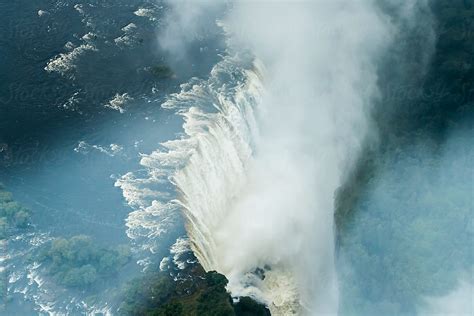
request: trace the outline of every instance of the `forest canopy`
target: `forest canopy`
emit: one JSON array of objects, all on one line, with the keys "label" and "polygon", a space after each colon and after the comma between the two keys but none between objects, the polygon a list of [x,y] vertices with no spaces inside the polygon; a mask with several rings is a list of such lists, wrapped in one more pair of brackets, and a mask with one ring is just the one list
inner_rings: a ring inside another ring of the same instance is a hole
[{"label": "forest canopy", "polygon": [[92,238],[84,235],[79,235],[68,239],[62,238],[57,238],[44,246],[35,260],[46,264],[47,273],[59,284],[67,287],[78,288],[86,288],[101,280],[114,276],[131,258],[130,249],[125,246],[120,246],[116,248],[110,248],[102,247],[95,243]]},{"label": "forest canopy", "polygon": [[248,297],[244,297],[234,304],[230,295],[225,288],[228,282],[224,276],[214,271],[205,272],[199,264],[189,270],[187,278],[174,280],[169,274],[159,271],[149,272],[142,278],[136,279],[129,283],[122,294],[123,300],[119,310],[120,315],[134,316],[143,315],[168,316],[269,316],[270,312],[265,306]]},{"label": "forest canopy", "polygon": [[13,200],[13,196],[12,193],[8,192],[3,184],[0,183],[0,240],[8,238],[11,233],[16,229],[20,229],[25,228],[29,225],[31,215],[30,210],[22,206],[17,202]]}]

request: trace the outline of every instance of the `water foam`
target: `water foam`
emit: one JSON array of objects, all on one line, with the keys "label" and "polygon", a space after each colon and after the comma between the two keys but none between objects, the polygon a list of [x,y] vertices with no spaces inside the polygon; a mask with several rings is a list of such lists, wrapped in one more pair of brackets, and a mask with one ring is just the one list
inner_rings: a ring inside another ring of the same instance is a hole
[{"label": "water foam", "polygon": [[372,1],[354,3],[341,0],[332,2],[264,3],[237,2],[223,24],[229,36],[229,53],[212,70],[208,80],[193,79],[161,106],[175,111],[184,118],[182,138],[162,143],[160,149],[142,157],[141,163],[145,168],[142,175],[128,174],[117,182],[130,204],[135,207],[127,222],[129,237],[159,237],[173,228],[182,211],[191,247],[205,270],[217,270],[229,279],[228,288],[234,296],[251,296],[269,305],[273,315],[337,313],[338,300],[337,279],[334,264],[334,193],[344,180],[361,150],[369,133],[371,107],[378,94],[376,64],[379,56],[389,45],[394,33],[393,26]]}]

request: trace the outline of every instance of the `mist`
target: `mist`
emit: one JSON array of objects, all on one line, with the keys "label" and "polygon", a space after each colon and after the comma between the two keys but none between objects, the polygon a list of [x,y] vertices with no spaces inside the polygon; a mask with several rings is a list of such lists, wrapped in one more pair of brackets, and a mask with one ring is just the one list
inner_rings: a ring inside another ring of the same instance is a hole
[{"label": "mist", "polygon": [[424,315],[431,315],[435,313],[446,315],[472,315],[474,296],[474,289],[472,284],[463,280],[459,282],[458,287],[448,294],[441,297],[429,297],[425,299],[425,306],[421,309],[419,314]]},{"label": "mist", "polygon": [[[237,35],[237,46],[244,45],[265,65],[264,86],[266,90],[258,107],[259,131],[253,159],[249,162],[245,187],[227,216],[217,228],[218,253],[223,270],[230,279],[230,289],[242,280],[242,275],[260,266],[269,265],[277,273],[288,272],[297,289],[298,302],[311,313],[335,313],[338,305],[337,280],[334,268],[333,208],[334,192],[344,180],[344,175],[360,152],[367,131],[371,102],[377,92],[374,60],[390,41],[390,26],[370,3],[353,4],[341,1],[312,3],[237,3],[228,22]],[[281,300],[280,293],[272,288],[265,298],[270,302]]]},{"label": "mist", "polygon": [[[228,288],[234,296],[248,295],[267,303],[274,315],[337,313],[339,302],[338,280],[334,260],[334,192],[343,184],[366,144],[374,140],[376,132],[372,125],[371,114],[379,95],[377,68],[382,56],[391,46],[400,26],[373,1],[259,2],[236,1],[219,21],[228,36],[228,56],[214,68],[208,81],[194,83],[163,106],[167,108],[177,108],[185,118],[184,129],[188,138],[164,144],[167,150],[154,153],[142,162],[148,166],[156,166],[184,153],[186,163],[171,178],[182,196],[174,203],[182,204],[193,249],[204,268],[224,273],[229,280]],[[181,10],[177,5],[173,14],[185,15],[174,20],[184,22],[179,28],[174,24],[165,30],[165,40],[178,29],[177,39],[181,37],[180,32],[189,28],[197,13],[205,11],[210,3],[204,2],[199,10]],[[391,14],[401,16],[397,22],[407,28],[414,17],[410,9],[416,4],[412,2],[405,5],[392,5]],[[235,86],[216,88],[224,69],[233,71],[237,78],[244,78]],[[202,105],[209,101],[218,113]],[[170,49],[183,48],[171,44]]]},{"label": "mist", "polygon": [[472,203],[472,160],[473,154],[472,125],[465,122],[456,125],[442,144],[432,142],[426,134],[415,138],[412,145],[406,147],[397,154],[391,153],[380,158],[380,167],[377,173],[369,182],[355,207],[353,219],[349,219],[342,238],[338,262],[342,288],[341,314],[371,315],[390,314],[420,314],[467,315],[472,313],[472,264],[473,260],[472,245],[473,234],[472,217],[474,210]]},{"label": "mist", "polygon": [[181,0],[173,1],[166,1],[168,12],[165,18],[164,23],[165,27],[159,37],[159,45],[166,51],[171,52],[176,59],[183,61],[187,56],[189,46],[194,42],[211,36],[210,32],[216,32],[215,18],[223,8],[226,2],[222,1],[215,2],[211,0],[191,1]]},{"label": "mist", "polygon": [[5,2],[2,50],[7,62],[3,64],[0,103],[0,315],[58,314],[295,315],[473,315],[474,165],[474,64],[474,7],[470,0],[257,0],[113,0],[72,2],[39,0],[28,3]]}]

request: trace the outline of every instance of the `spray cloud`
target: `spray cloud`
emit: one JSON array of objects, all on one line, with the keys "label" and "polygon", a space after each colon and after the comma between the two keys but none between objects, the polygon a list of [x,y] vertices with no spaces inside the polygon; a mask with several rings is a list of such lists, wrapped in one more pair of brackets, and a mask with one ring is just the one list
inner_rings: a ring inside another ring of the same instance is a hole
[{"label": "spray cloud", "polygon": [[[164,148],[144,157],[141,163],[151,169],[161,169],[156,174],[168,176],[181,194],[180,199],[168,201],[163,207],[167,209],[180,204],[188,223],[187,228],[193,248],[204,268],[224,273],[229,278],[229,288],[234,295],[250,295],[268,303],[274,315],[306,312],[310,314],[337,313],[338,293],[334,259],[334,192],[341,186],[369,135],[371,107],[378,95],[377,80],[377,60],[389,46],[397,29],[372,1],[326,1],[250,2],[241,0],[232,4],[222,22],[229,36],[229,55],[214,67],[208,80],[194,81],[162,106],[176,109],[185,118],[184,129],[186,137],[162,144]],[[174,22],[163,33],[162,43],[167,43],[170,50],[184,48],[169,40],[175,34],[179,40],[200,14],[213,6],[208,2],[189,1],[173,5]],[[265,278],[256,272],[264,270]]]}]

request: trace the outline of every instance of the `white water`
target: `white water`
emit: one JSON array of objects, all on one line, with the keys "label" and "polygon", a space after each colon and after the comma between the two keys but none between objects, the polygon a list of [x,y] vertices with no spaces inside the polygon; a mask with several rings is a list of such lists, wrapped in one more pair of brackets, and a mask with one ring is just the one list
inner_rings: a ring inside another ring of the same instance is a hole
[{"label": "white water", "polygon": [[[148,170],[149,178],[139,179],[129,174],[116,183],[123,188],[127,200],[139,208],[128,219],[130,236],[157,236],[169,229],[178,208],[184,214],[191,246],[204,268],[224,273],[230,281],[228,287],[234,296],[249,295],[267,303],[274,315],[337,313],[338,300],[337,279],[334,264],[334,193],[344,181],[369,134],[371,108],[377,93],[376,61],[379,55],[385,52],[394,34],[394,28],[372,1],[329,1],[260,3],[237,2],[223,22],[229,37],[229,55],[214,67],[208,80],[193,80],[163,104],[163,108],[174,109],[184,117],[184,135],[179,139],[165,142],[160,149],[143,157],[141,163]],[[150,184],[165,183],[169,180],[174,185],[179,198],[175,199],[149,189]],[[143,197],[161,200],[150,206],[141,202]],[[265,269],[264,281],[255,272],[257,268]]]}]

